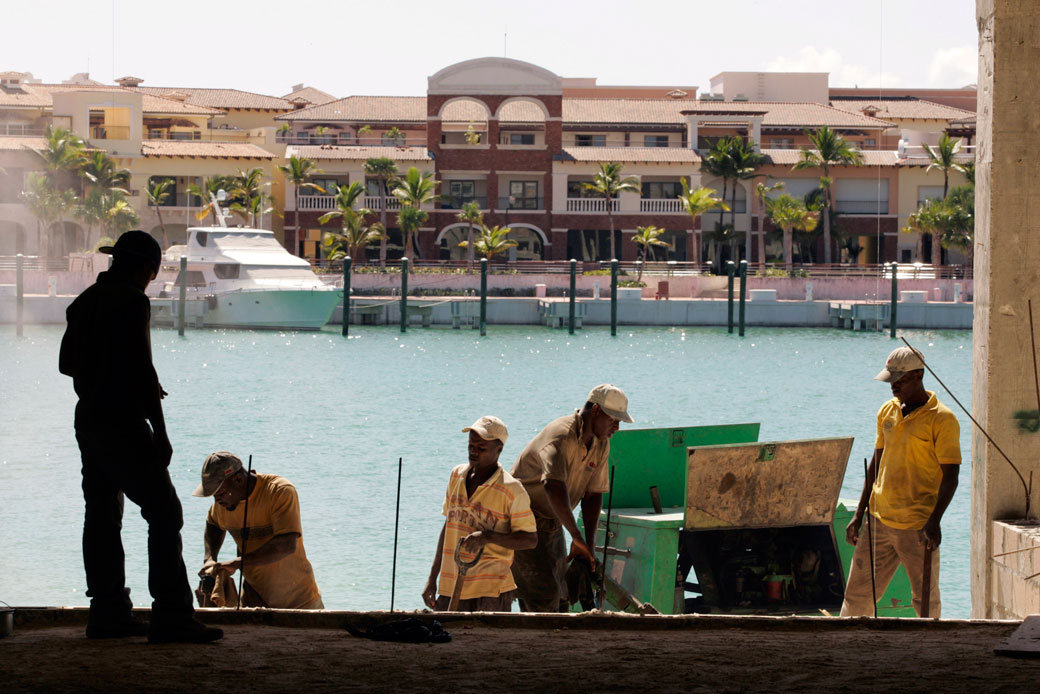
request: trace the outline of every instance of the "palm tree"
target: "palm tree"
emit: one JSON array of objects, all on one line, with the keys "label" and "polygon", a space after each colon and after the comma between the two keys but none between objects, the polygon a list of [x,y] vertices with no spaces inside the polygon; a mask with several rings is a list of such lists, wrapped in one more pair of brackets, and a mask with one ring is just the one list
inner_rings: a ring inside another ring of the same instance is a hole
[{"label": "palm tree", "polygon": [[362,254],[365,247],[382,239],[385,234],[384,229],[380,223],[366,225],[363,221],[374,212],[366,208],[355,209],[354,204],[365,194],[365,186],[359,182],[355,182],[348,187],[339,187],[335,199],[336,209],[327,213],[319,218],[319,223],[324,224],[337,217],[341,218],[342,233],[328,232],[323,236],[323,245],[326,251],[326,257],[331,260],[338,260],[348,254],[360,264],[363,260]]},{"label": "palm tree", "polygon": [[467,269],[472,270],[474,258],[473,253],[473,237],[474,225],[483,225],[483,216],[478,202],[473,201],[462,204],[460,211],[456,216],[459,222],[464,222],[468,224],[467,244]]},{"label": "palm tree", "polygon": [[283,137],[287,137],[291,135],[292,129],[292,125],[287,122],[280,124],[276,130],[276,134]]},{"label": "palm tree", "polygon": [[157,216],[162,231],[163,241],[163,251],[169,247],[169,241],[164,222],[161,215],[161,209],[168,199],[171,193],[170,188],[174,183],[174,179],[167,177],[157,178],[153,177],[148,180],[147,187],[147,196],[149,205],[153,207]]},{"label": "palm tree", "polygon": [[[729,150],[728,155],[733,162],[732,173],[734,178],[731,201],[731,226],[735,227],[736,192],[739,181],[751,179],[758,175],[757,171],[765,162],[765,157],[755,150],[755,143],[751,140],[746,140],[740,137],[734,137],[732,145]],[[751,228],[749,223],[745,233],[745,258],[750,259],[751,255]]]},{"label": "palm tree", "polygon": [[235,185],[234,177],[219,175],[204,177],[200,184],[191,183],[186,187],[189,195],[199,198],[201,207],[199,212],[195,214],[196,219],[201,221],[207,218],[212,211],[210,195],[216,197],[219,191],[224,190],[226,194],[233,189]]},{"label": "palm tree", "polygon": [[[433,201],[440,197],[435,193],[440,182],[435,180],[432,173],[422,172],[417,167],[410,167],[403,178],[397,180],[397,185],[392,191],[392,195],[401,202],[402,207],[399,213],[399,224],[405,243],[405,257],[411,257],[414,248],[413,237],[428,217],[428,213],[420,209],[422,205]],[[412,212],[405,214],[405,207],[410,207],[423,214],[419,215]],[[406,219],[409,230],[405,231]]]},{"label": "palm tree", "polygon": [[[929,144],[923,144],[924,149],[930,160],[929,164],[925,171],[927,173],[933,170],[941,170],[944,176],[943,201],[947,197],[949,189],[949,179],[951,170],[965,173],[964,166],[955,159],[961,148],[961,139],[955,141],[944,131],[940,136],[937,146],[933,149]],[[938,229],[932,232],[932,265],[937,266],[941,264],[941,233]]]},{"label": "palm tree", "polygon": [[791,268],[793,261],[793,230],[811,232],[816,228],[819,218],[819,213],[808,209],[803,201],[785,193],[768,200],[768,211],[769,217],[774,226],[782,230],[784,262],[787,268]]},{"label": "palm tree", "polygon": [[295,243],[299,236],[299,206],[300,190],[304,188],[316,190],[321,193],[325,191],[319,186],[309,182],[308,178],[321,172],[310,159],[292,155],[285,165],[280,165],[279,169],[285,174],[286,180],[294,186],[294,199],[295,203],[294,220],[294,247],[288,250],[296,255],[298,251]]},{"label": "palm tree", "polygon": [[966,266],[973,266],[974,236],[974,211],[975,193],[973,184],[968,184],[952,189],[943,203],[947,209],[945,217],[942,221],[942,243],[944,247],[962,252],[966,257]]},{"label": "palm tree", "polygon": [[37,251],[39,255],[50,255],[45,249],[43,238],[43,230],[50,230],[52,225],[60,220],[75,203],[76,199],[75,195],[71,189],[57,190],[51,185],[46,173],[33,172],[28,175],[26,188],[23,192],[22,196],[29,210],[37,220]]},{"label": "palm tree", "polygon": [[251,227],[255,226],[256,216],[262,217],[268,211],[263,207],[268,197],[264,191],[271,183],[264,180],[265,174],[264,170],[258,167],[248,171],[240,170],[238,175],[232,178],[231,190],[227,191],[234,200],[229,207],[238,214],[242,215]]},{"label": "palm tree", "polygon": [[124,168],[118,168],[112,158],[108,156],[106,152],[99,150],[84,153],[82,162],[79,167],[79,172],[87,182],[87,187],[97,188],[103,191],[119,191],[125,194],[129,194],[129,187],[131,180],[131,171]]},{"label": "palm tree", "polygon": [[48,125],[45,130],[44,136],[46,140],[45,146],[41,149],[30,148],[40,160],[48,183],[55,189],[72,188],[76,177],[83,163],[86,144],[82,138],[65,128]]},{"label": "palm tree", "polygon": [[822,170],[821,185],[823,192],[822,208],[824,247],[824,262],[828,264],[832,262],[831,223],[830,217],[831,199],[830,165],[845,165],[858,166],[863,163],[862,153],[853,148],[851,144],[827,126],[822,126],[817,130],[804,132],[811,142],[812,148],[801,147],[801,159],[792,168],[796,170],[812,169],[817,168]]},{"label": "palm tree", "polygon": [[399,146],[404,144],[405,140],[405,134],[396,126],[394,126],[384,133],[384,138],[394,144]]},{"label": "palm tree", "polygon": [[759,267],[764,270],[766,265],[765,244],[765,217],[769,194],[783,189],[784,185],[783,181],[779,181],[770,186],[762,183],[758,183],[755,188],[755,196],[758,201],[758,228],[759,232],[758,245]]},{"label": "palm tree", "polygon": [[641,248],[641,261],[637,277],[637,284],[641,282],[641,278],[648,258],[648,252],[651,256],[653,246],[671,248],[672,246],[658,237],[666,231],[662,228],[651,225],[645,226],[637,227],[636,232],[632,239]]},{"label": "palm tree", "polygon": [[[140,219],[136,212],[125,199],[116,197],[113,201],[107,212],[104,227],[108,232],[108,236],[117,239],[123,233],[139,225]],[[118,196],[118,193],[113,193],[112,196]]]},{"label": "palm tree", "polygon": [[617,259],[615,244],[614,226],[612,215],[612,199],[616,198],[621,192],[640,192],[639,179],[632,177],[621,177],[622,164],[601,162],[592,182],[584,184],[584,188],[590,192],[604,198],[610,233],[610,249],[611,259]]},{"label": "palm tree", "polygon": [[[366,175],[377,179],[379,190],[380,223],[385,230],[387,226],[386,190],[389,182],[396,179],[398,172],[396,163],[388,157],[376,157],[365,160],[364,169]],[[385,267],[386,259],[386,235],[380,240],[379,259],[380,267]],[[369,132],[371,127],[366,125],[358,130],[359,135],[367,128]]]},{"label": "palm tree", "polygon": [[518,241],[505,237],[513,231],[509,228],[503,228],[496,226],[489,227],[481,223],[480,232],[471,245],[468,241],[462,241],[458,246],[463,247],[472,247],[490,262],[494,256],[503,253],[509,249],[518,246]]},{"label": "palm tree", "polygon": [[705,213],[717,208],[724,211],[729,208],[724,201],[716,196],[716,191],[710,188],[702,187],[691,191],[687,178],[681,178],[682,192],[679,199],[684,210],[691,217],[691,229],[694,236],[694,262],[698,267],[701,263],[701,245],[700,234],[697,229],[698,225],[698,217]]},{"label": "palm tree", "polygon": [[91,188],[78,201],[75,207],[75,216],[86,225],[87,246],[91,245],[94,226],[103,228],[108,218],[108,212],[114,201],[112,197],[113,193],[108,192],[95,188]]}]

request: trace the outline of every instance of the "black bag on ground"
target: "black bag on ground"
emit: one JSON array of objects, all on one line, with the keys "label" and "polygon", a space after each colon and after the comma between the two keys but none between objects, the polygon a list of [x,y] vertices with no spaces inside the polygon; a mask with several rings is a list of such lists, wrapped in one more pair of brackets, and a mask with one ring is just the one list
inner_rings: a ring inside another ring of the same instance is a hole
[{"label": "black bag on ground", "polygon": [[405,643],[445,643],[451,641],[451,636],[438,621],[434,620],[427,626],[414,617],[376,625],[364,631],[346,625],[345,628],[352,636],[372,639],[379,641],[387,641]]}]

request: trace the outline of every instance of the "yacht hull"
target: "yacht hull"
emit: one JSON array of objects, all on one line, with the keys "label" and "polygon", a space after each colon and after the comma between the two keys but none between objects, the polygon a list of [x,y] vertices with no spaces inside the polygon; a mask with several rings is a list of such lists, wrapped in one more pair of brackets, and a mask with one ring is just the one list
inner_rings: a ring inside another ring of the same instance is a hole
[{"label": "yacht hull", "polygon": [[[245,329],[272,329],[319,330],[327,323],[334,309],[342,300],[342,291],[323,289],[249,289],[251,290],[216,293],[205,296],[191,296],[186,301],[185,315],[187,324],[193,327]],[[179,314],[177,298],[164,297],[152,299],[152,323],[158,325],[176,325]]]}]

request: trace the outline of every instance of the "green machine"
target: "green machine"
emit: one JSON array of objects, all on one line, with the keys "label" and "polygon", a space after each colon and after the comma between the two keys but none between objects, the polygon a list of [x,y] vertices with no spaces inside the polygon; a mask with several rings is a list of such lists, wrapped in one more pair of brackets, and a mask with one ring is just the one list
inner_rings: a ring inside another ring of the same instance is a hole
[{"label": "green machine", "polygon": [[[737,424],[720,426],[625,430],[612,437],[610,463],[615,473],[606,566],[608,609],[637,611],[649,604],[659,613],[801,614],[839,613],[845,580],[853,549],[843,538],[852,513],[838,498],[853,439],[849,438],[758,443],[759,424]],[[879,601],[878,616],[912,616],[909,583],[901,568]],[[597,536],[597,557],[602,555],[607,511],[605,499]]]}]

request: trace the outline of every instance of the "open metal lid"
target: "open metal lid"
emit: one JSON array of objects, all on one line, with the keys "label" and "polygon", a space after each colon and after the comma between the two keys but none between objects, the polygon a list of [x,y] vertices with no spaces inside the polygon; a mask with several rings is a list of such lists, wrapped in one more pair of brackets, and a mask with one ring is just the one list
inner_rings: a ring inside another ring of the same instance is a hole
[{"label": "open metal lid", "polygon": [[853,441],[849,438],[838,438],[690,447],[687,456],[687,486],[684,528],[688,530],[773,527],[830,524],[833,519]]}]

